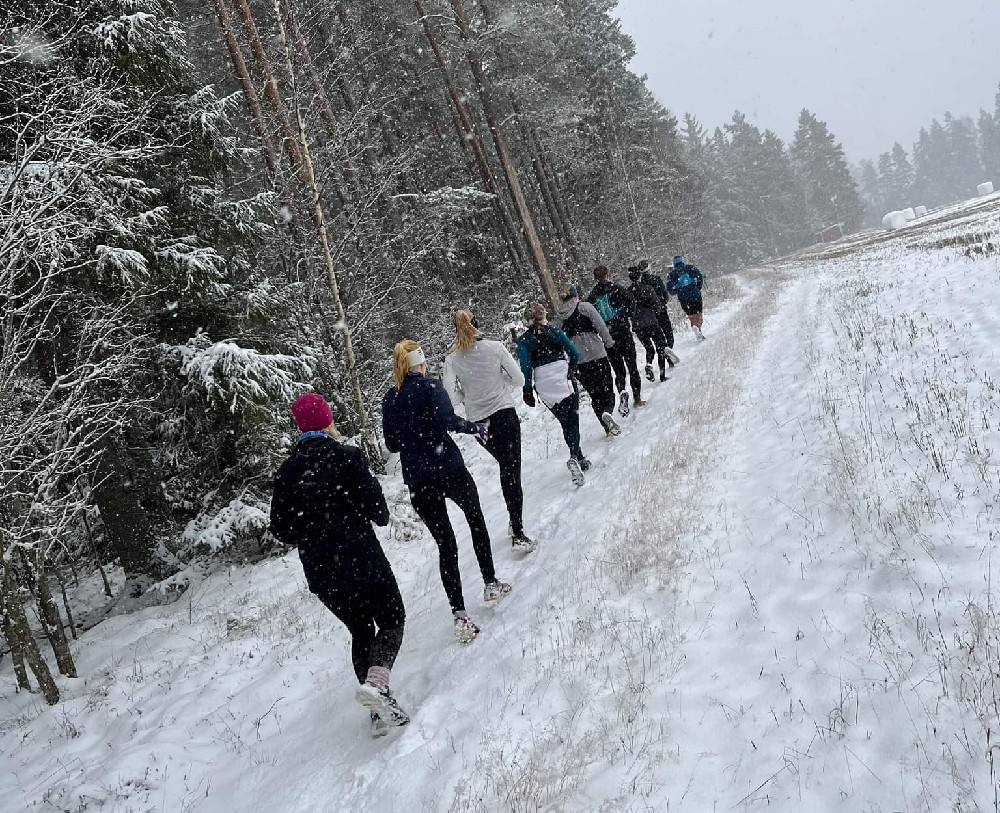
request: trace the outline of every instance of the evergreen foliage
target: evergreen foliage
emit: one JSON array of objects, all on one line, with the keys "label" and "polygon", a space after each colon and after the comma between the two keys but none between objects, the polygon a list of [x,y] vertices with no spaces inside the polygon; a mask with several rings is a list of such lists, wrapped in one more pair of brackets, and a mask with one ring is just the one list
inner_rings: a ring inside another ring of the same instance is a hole
[{"label": "evergreen foliage", "polygon": [[[472,305],[486,333],[494,335],[544,289],[545,266],[557,282],[587,281],[589,269],[685,255],[712,275],[794,250],[831,222],[855,225],[857,202],[841,151],[824,125],[806,112],[793,150],[739,113],[709,136],[691,115],[679,123],[628,67],[635,47],[614,16],[615,0],[430,0],[353,4],[314,0],[177,0],[94,0],[85,4],[21,0],[0,11],[0,327],[0,505],[4,550],[21,549],[35,569],[118,560],[130,576],[127,599],[150,601],[149,585],[168,577],[176,595],[200,561],[267,548],[263,521],[274,462],[289,442],[288,402],[311,386],[331,399],[338,426],[350,439],[362,436],[367,412],[389,385],[391,347],[402,337],[418,338],[434,366],[452,339],[450,312]],[[950,123],[956,144],[969,142],[965,121]]]},{"label": "evergreen foliage", "polygon": [[845,231],[852,231],[858,228],[862,222],[863,211],[856,183],[851,175],[842,147],[835,139],[825,123],[821,121],[810,111],[803,109],[800,114],[797,128],[791,148],[791,153],[804,188],[807,215],[814,232],[833,224],[843,224]]},{"label": "evergreen foliage", "polygon": [[967,116],[955,116],[946,111],[942,122],[934,119],[920,131],[912,149],[912,158],[897,141],[891,152],[883,153],[878,160],[877,183],[870,182],[863,161],[859,171],[869,180],[862,187],[868,222],[875,225],[885,212],[918,205],[938,206],[970,198],[975,194],[977,185],[985,181],[1000,183],[1000,88],[998,88],[993,112],[981,110],[977,121]]}]

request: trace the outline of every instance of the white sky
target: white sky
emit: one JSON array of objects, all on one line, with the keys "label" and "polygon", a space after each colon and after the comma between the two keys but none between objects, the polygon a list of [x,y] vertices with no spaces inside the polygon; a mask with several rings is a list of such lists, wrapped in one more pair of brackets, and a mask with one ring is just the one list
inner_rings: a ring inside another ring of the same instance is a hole
[{"label": "white sky", "polygon": [[1000,0],[838,0],[834,2],[798,0],[621,0],[617,13],[638,47],[632,69],[648,74],[651,90],[676,116],[692,111],[709,130],[729,119],[738,108],[757,125],[775,130],[783,139],[791,138],[799,111],[806,106],[826,121],[852,160],[877,157],[897,140],[909,149],[920,128],[946,111],[978,117],[979,108],[992,109],[1000,72]]}]

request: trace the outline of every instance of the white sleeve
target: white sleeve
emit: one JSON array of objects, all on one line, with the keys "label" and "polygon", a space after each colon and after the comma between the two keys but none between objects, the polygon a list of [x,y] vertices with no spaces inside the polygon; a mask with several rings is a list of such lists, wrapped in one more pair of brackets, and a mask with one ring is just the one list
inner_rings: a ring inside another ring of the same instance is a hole
[{"label": "white sleeve", "polygon": [[454,368],[453,357],[450,353],[445,360],[443,372],[443,384],[453,406],[456,410],[464,404],[464,396],[459,384],[457,375]]},{"label": "white sleeve", "polygon": [[513,387],[520,389],[524,387],[525,380],[519,364],[507,349],[501,342],[496,342],[496,348],[503,373],[509,378]]}]

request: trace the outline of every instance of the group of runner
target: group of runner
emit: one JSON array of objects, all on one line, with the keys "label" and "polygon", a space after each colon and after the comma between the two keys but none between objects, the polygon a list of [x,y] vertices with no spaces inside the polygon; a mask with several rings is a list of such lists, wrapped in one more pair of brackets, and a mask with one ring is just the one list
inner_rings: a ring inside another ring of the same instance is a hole
[{"label": "group of runner", "polygon": [[[417,341],[398,341],[393,350],[393,384],[382,401],[382,429],[387,450],[398,455],[412,506],[438,545],[440,575],[452,613],[455,637],[464,644],[473,641],[480,631],[466,610],[459,568],[457,540],[447,512],[446,499],[455,503],[466,517],[484,586],[484,603],[493,604],[511,593],[511,586],[496,575],[490,538],[476,485],[451,434],[471,434],[498,463],[513,552],[526,556],[537,544],[524,531],[520,421],[510,397],[511,389],[521,388],[524,404],[533,408],[538,398],[558,420],[570,455],[567,464],[573,483],[582,485],[590,465],[581,448],[579,419],[580,387],[588,393],[593,410],[608,438],[622,433],[613,411],[623,417],[645,405],[632,332],[645,349],[645,377],[650,381],[667,378],[666,370],[681,361],[673,351],[674,335],[667,308],[667,297],[675,294],[697,337],[702,340],[702,272],[676,256],[666,281],[650,271],[646,260],[628,270],[629,288],[615,282],[604,265],[593,270],[595,285],[585,299],[576,283],[565,286],[551,324],[543,304],[529,303],[524,314],[526,329],[517,340],[517,363],[504,343],[484,338],[471,310],[454,313],[455,339],[446,358],[441,382],[427,375],[427,358]],[[410,720],[389,689],[389,676],[402,642],[406,614],[396,580],[372,527],[389,525],[389,511],[381,489],[358,449],[342,443],[328,402],[317,393],[305,393],[291,408],[300,435],[297,445],[275,475],[270,530],[280,541],[298,548],[308,587],[348,628],[352,641],[352,661],[360,686],[355,697],[370,713],[374,737]]]}]

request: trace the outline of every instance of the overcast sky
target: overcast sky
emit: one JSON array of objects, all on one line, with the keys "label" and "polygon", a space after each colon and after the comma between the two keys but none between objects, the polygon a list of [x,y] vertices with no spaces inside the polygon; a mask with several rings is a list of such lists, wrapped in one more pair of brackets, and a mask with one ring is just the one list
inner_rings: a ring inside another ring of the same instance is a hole
[{"label": "overcast sky", "polygon": [[852,161],[875,157],[898,141],[910,150],[920,128],[949,110],[954,114],[978,116],[980,108],[992,110],[1000,73],[1000,0],[692,0],[620,0],[618,14],[638,47],[632,70],[647,74],[652,92],[677,116],[692,111],[709,131],[726,121],[737,108],[763,129],[770,128],[786,141],[792,137],[799,111],[806,106],[826,122]]}]

